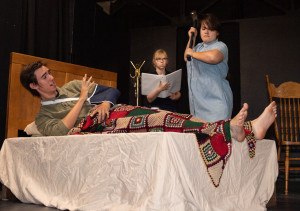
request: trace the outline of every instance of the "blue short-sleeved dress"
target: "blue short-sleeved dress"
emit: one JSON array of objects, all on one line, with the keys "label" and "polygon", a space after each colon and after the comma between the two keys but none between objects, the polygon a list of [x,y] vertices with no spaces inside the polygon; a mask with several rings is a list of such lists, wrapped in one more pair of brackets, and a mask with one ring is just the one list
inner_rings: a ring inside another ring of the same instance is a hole
[{"label": "blue short-sleeved dress", "polygon": [[191,114],[203,120],[210,122],[221,120],[230,119],[232,114],[233,102],[233,95],[229,83],[226,79],[228,71],[228,49],[225,43],[216,40],[207,44],[200,43],[195,46],[194,51],[198,52],[202,52],[210,50],[217,49],[223,53],[224,57],[223,61],[217,64],[210,64],[197,60],[193,58],[187,62],[188,85],[189,91],[189,100],[190,110]]}]

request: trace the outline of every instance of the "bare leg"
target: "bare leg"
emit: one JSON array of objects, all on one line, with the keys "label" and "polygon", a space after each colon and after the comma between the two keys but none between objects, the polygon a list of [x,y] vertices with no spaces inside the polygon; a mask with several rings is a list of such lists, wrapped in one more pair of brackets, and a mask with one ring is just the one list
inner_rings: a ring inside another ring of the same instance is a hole
[{"label": "bare leg", "polygon": [[248,104],[246,103],[244,103],[242,108],[238,114],[230,121],[230,127],[231,137],[240,142],[242,142],[245,138],[244,126],[244,122],[247,116]]},{"label": "bare leg", "polygon": [[271,126],[275,119],[277,115],[277,110],[276,103],[273,101],[267,106],[262,114],[256,119],[252,121],[252,125],[254,134],[254,136],[257,140],[262,139],[263,139],[269,127]]}]

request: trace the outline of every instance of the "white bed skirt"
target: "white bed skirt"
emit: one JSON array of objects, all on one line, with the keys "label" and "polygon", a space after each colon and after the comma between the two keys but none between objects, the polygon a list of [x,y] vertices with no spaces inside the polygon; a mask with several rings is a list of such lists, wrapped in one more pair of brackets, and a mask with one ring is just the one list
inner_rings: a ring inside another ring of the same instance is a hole
[{"label": "white bed skirt", "polygon": [[277,155],[275,141],[271,140],[257,140],[256,157],[250,160],[246,141],[240,143],[232,140],[232,153],[224,169],[219,188],[215,188],[209,177],[199,151],[195,136],[191,134],[153,132],[147,133],[114,134],[106,135],[89,135],[24,138],[11,138],[5,140],[1,150],[0,159],[0,179],[3,184],[8,187],[19,200],[25,203],[43,204],[50,207],[55,207],[59,209],[96,211],[128,211],[191,211],[195,210],[215,211],[266,210],[266,204],[273,194],[275,182],[278,175]]}]

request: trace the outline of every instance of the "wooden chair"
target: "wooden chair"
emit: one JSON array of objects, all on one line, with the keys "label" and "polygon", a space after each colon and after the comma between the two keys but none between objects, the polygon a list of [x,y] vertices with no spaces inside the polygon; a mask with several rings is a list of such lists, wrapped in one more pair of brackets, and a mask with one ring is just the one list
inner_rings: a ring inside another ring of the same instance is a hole
[{"label": "wooden chair", "polygon": [[[285,194],[288,195],[288,189],[289,171],[296,170],[300,171],[300,167],[290,166],[290,161],[300,161],[300,153],[296,151],[295,155],[290,157],[290,151],[292,147],[297,148],[300,146],[300,87],[300,83],[292,82],[291,81],[283,83],[277,87],[272,83],[270,83],[268,74],[266,78],[268,92],[270,101],[276,101],[277,107],[277,117],[274,123],[275,129],[275,133],[277,141],[278,147],[277,152],[279,165],[279,169],[284,170],[285,176]],[[281,148],[285,149],[285,154],[281,159]]]}]

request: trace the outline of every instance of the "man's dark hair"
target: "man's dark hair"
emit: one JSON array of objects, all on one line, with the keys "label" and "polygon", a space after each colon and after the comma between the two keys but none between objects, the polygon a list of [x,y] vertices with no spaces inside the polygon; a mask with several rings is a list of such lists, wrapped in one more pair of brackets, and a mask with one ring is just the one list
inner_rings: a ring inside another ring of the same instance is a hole
[{"label": "man's dark hair", "polygon": [[46,66],[46,64],[41,61],[37,61],[35,62],[30,64],[26,66],[25,66],[20,75],[20,79],[21,83],[27,90],[31,92],[32,95],[40,97],[40,94],[35,90],[30,88],[30,84],[32,83],[34,84],[38,84],[37,79],[35,75],[35,71],[43,66]]},{"label": "man's dark hair", "polygon": [[208,27],[209,30],[216,31],[220,33],[220,27],[221,25],[218,18],[213,14],[209,13],[205,14],[202,14],[199,19],[200,26],[201,24],[202,23],[206,23]]}]

